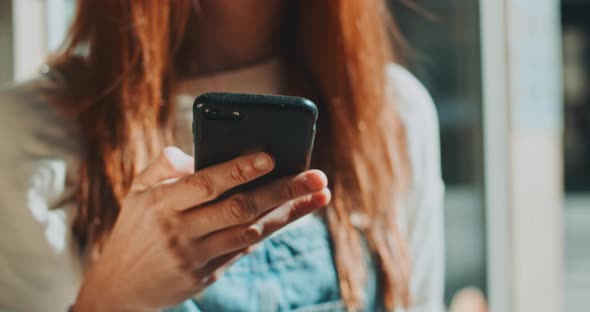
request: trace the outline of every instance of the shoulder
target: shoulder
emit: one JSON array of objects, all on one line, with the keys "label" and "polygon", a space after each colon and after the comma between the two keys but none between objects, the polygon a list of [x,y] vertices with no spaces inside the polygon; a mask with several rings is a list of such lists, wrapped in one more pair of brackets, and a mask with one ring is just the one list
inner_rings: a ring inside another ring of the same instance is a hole
[{"label": "shoulder", "polygon": [[[4,148],[0,149],[0,162],[8,168],[2,172],[11,185],[0,188],[0,194],[4,195],[0,200],[1,207],[16,199],[22,202],[18,205],[13,205],[10,209],[23,209],[24,200],[28,200],[38,195],[50,201],[62,195],[57,190],[63,189],[61,180],[65,181],[68,165],[77,153],[77,141],[74,122],[62,115],[49,104],[48,95],[59,87],[46,78],[37,78],[32,80],[3,87],[0,91],[0,142],[4,143]],[[4,193],[9,189],[13,189],[12,193]]]},{"label": "shoulder", "polygon": [[[48,96],[60,90],[61,86],[55,82],[43,77],[38,77],[28,81],[6,85],[0,88],[0,136],[3,142],[11,142],[12,153],[41,157],[46,156],[57,156],[74,150],[76,140],[72,140],[72,135],[76,133],[73,121],[60,114],[53,106],[49,104]],[[7,156],[4,148],[0,155]]]},{"label": "shoulder", "polygon": [[422,83],[412,74],[406,69],[396,64],[387,65],[388,89],[389,94],[396,108],[400,118],[404,126],[407,140],[409,157],[411,164],[413,182],[414,186],[427,183],[426,179],[440,179],[440,160],[439,125],[437,111],[433,99]]},{"label": "shoulder", "polygon": [[392,63],[387,65],[386,72],[389,91],[396,97],[398,108],[402,114],[407,113],[423,113],[419,115],[427,115],[424,117],[432,117],[436,118],[436,113],[434,103],[432,98],[425,86],[409,71],[400,65]]},{"label": "shoulder", "polygon": [[67,195],[70,186],[68,179],[73,170],[68,170],[78,141],[74,138],[73,122],[62,116],[49,105],[44,92],[56,87],[49,81],[39,78],[27,82],[6,86],[0,89],[0,138],[3,146],[0,150],[0,162],[3,166],[0,190],[0,264],[4,269],[0,274],[0,304],[10,310],[39,310],[51,306],[51,310],[65,310],[68,303],[75,298],[77,278],[76,260],[70,241],[70,230],[68,224],[68,210],[63,200]]},{"label": "shoulder", "polygon": [[391,98],[405,127],[408,156],[411,164],[412,178],[408,195],[405,203],[399,211],[399,223],[401,231],[406,235],[409,246],[410,256],[414,263],[411,274],[410,287],[412,295],[412,308],[419,310],[423,309],[436,311],[443,310],[444,276],[444,184],[441,176],[440,159],[439,126],[436,109],[432,98],[422,83],[407,70],[397,65],[390,65],[387,69]]},{"label": "shoulder", "polygon": [[42,76],[39,76],[23,82],[15,82],[9,83],[0,87],[0,109],[4,112],[9,111],[14,113],[19,112],[23,112],[27,110],[46,111],[46,101],[43,95],[43,91],[54,89],[58,87],[56,84]]},{"label": "shoulder", "polygon": [[38,204],[42,202],[48,206],[43,209],[49,212],[51,204],[59,202],[64,194],[67,174],[71,174],[70,166],[77,154],[78,148],[77,132],[73,121],[62,115],[49,104],[48,95],[59,87],[53,82],[45,78],[37,78],[32,80],[3,87],[0,91],[0,141],[4,144],[4,148],[0,149],[0,162],[7,167],[3,172],[4,179],[0,180],[0,205],[4,209],[3,213],[7,214],[11,211],[21,214],[23,209],[29,208],[33,214],[41,212]]}]

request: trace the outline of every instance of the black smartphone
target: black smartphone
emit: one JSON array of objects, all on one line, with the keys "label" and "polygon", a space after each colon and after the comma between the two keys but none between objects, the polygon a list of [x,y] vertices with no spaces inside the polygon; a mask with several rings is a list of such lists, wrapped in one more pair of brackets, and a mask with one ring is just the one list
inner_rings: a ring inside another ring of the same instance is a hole
[{"label": "black smartphone", "polygon": [[193,105],[193,127],[195,170],[199,170],[212,165],[230,160],[236,157],[257,152],[268,152],[275,158],[275,169],[265,176],[233,190],[226,194],[238,192],[267,182],[280,177],[297,174],[309,168],[315,133],[315,126],[318,114],[317,107],[312,101],[300,97],[269,95],[230,93],[205,93],[196,98]]}]

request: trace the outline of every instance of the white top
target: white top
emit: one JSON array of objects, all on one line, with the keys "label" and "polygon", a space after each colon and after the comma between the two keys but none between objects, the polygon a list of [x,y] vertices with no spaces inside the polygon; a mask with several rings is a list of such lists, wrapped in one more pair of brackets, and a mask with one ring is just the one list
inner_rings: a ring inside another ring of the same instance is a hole
[{"label": "white top", "polygon": [[[0,151],[1,176],[0,183],[0,311],[65,311],[74,301],[81,283],[81,265],[72,240],[71,226],[73,205],[59,206],[62,198],[66,198],[72,190],[75,179],[75,163],[78,157],[76,125],[54,112],[41,95],[40,89],[60,87],[55,83],[41,78],[26,83],[7,87],[0,91],[0,141],[4,145]],[[396,65],[391,65],[387,68],[392,99],[405,126],[412,172],[412,183],[407,203],[400,213],[400,223],[408,238],[413,264],[411,279],[412,311],[443,311],[444,269],[443,207],[444,186],[441,178],[438,121],[433,101],[421,83],[405,69]],[[280,61],[272,61],[247,68],[183,82],[180,88],[177,107],[178,125],[177,139],[181,148],[188,152],[192,149],[191,120],[191,105],[195,96],[205,91],[224,91],[262,93],[281,93],[283,84],[280,80],[282,68]]]}]

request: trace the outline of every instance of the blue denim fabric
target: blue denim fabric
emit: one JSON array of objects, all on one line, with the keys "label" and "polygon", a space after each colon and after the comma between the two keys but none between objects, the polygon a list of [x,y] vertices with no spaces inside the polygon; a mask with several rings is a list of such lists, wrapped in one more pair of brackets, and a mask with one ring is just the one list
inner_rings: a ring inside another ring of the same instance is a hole
[{"label": "blue denim fabric", "polygon": [[[263,241],[254,252],[244,257],[237,262],[215,283],[211,286],[197,299],[188,300],[180,305],[165,311],[170,312],[246,311],[264,312],[269,311],[296,311],[301,312],[346,311],[340,296],[339,285],[331,250],[330,236],[322,219],[315,216],[305,225],[286,230]],[[365,311],[376,311],[376,278],[370,258],[367,253],[369,272]]]}]

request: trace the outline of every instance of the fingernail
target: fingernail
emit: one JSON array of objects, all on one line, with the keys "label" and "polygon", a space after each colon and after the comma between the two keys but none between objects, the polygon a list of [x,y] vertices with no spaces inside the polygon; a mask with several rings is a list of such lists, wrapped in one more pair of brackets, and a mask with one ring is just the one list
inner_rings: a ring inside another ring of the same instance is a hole
[{"label": "fingernail", "polygon": [[317,177],[310,178],[309,176],[305,176],[304,179],[305,186],[309,189],[308,190],[314,191],[323,189],[325,187],[326,183],[322,177]]},{"label": "fingernail", "polygon": [[248,228],[246,232],[246,237],[248,241],[256,241],[262,234],[262,230],[261,226],[257,224],[254,224],[249,227]]},{"label": "fingernail", "polygon": [[254,167],[259,170],[267,170],[271,169],[272,164],[272,160],[270,156],[264,153],[261,153],[256,156],[254,160]]}]

